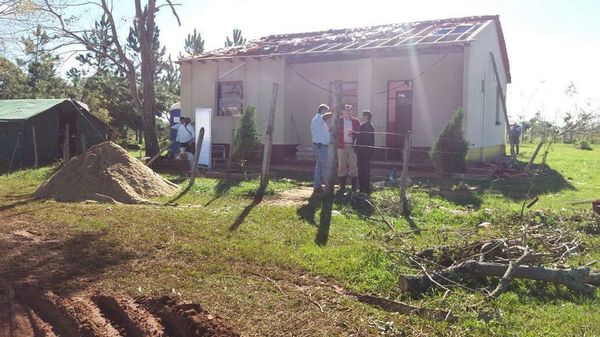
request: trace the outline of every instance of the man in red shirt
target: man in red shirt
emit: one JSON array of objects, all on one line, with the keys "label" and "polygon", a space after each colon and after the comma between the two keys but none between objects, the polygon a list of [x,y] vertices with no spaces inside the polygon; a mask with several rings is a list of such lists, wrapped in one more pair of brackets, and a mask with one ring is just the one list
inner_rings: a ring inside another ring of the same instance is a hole
[{"label": "man in red shirt", "polygon": [[340,120],[338,133],[338,173],[340,188],[340,193],[344,193],[346,188],[347,178],[349,176],[351,177],[352,191],[356,191],[357,187],[357,158],[354,149],[354,144],[356,135],[360,127],[360,123],[358,119],[352,116],[352,105],[345,105]]}]

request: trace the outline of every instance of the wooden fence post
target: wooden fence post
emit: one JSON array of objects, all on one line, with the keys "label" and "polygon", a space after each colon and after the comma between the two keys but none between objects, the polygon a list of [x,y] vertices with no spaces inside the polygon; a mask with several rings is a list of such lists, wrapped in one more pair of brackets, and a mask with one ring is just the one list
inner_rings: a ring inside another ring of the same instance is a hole
[{"label": "wooden fence post", "polygon": [[406,194],[407,186],[407,180],[408,166],[410,158],[411,144],[412,139],[411,138],[411,132],[407,131],[404,142],[403,157],[403,162],[401,178],[400,194],[401,198],[402,213],[405,215],[410,215],[410,209],[407,198]]},{"label": "wooden fence post", "polygon": [[63,140],[63,150],[62,148],[63,156],[63,163],[66,164],[70,159],[70,134],[69,125],[67,122],[65,125],[65,132]]},{"label": "wooden fence post", "polygon": [[542,142],[540,142],[534,151],[534,152],[527,165],[524,170],[525,173],[529,173],[530,170],[537,156],[539,151],[544,143]]},{"label": "wooden fence post", "polygon": [[338,132],[340,125],[340,120],[339,116],[341,108],[341,99],[342,81],[337,80],[333,84],[334,90],[333,95],[334,99],[333,101],[332,128],[330,132],[330,141],[328,149],[328,158],[326,172],[325,189],[325,193],[321,209],[320,222],[317,234],[316,241],[317,244],[322,245],[326,244],[328,239],[331,220],[331,215],[334,196],[334,190],[337,162],[337,154]]},{"label": "wooden fence post", "polygon": [[81,137],[82,153],[85,153],[87,149],[87,145],[85,133],[83,133],[82,132]]},{"label": "wooden fence post", "polygon": [[38,166],[38,153],[37,142],[35,126],[32,126],[32,136],[34,155],[34,167],[37,168]]},{"label": "wooden fence post", "polygon": [[269,182],[269,177],[270,163],[272,148],[274,128],[275,113],[277,100],[278,90],[278,83],[273,83],[272,96],[268,121],[268,125],[265,134],[266,138],[264,146],[262,167],[260,184],[258,194],[260,195],[264,194]]}]

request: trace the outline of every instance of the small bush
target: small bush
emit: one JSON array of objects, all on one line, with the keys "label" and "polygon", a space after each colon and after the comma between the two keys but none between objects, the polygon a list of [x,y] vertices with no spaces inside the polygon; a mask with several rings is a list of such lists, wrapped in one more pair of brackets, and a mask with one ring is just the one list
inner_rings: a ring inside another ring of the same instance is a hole
[{"label": "small bush", "polygon": [[463,109],[458,109],[447,124],[441,131],[430,152],[430,158],[436,171],[443,173],[459,173],[466,171],[466,157],[468,149],[468,143],[464,140],[462,127],[463,115]]},{"label": "small bush", "polygon": [[587,141],[583,140],[584,141],[580,141],[577,145],[577,149],[590,151],[593,150],[593,149]]},{"label": "small bush", "polygon": [[258,157],[257,154],[260,149],[260,145],[261,145],[257,128],[255,106],[248,106],[245,111],[236,131],[232,151],[232,157],[240,162],[244,162]]}]

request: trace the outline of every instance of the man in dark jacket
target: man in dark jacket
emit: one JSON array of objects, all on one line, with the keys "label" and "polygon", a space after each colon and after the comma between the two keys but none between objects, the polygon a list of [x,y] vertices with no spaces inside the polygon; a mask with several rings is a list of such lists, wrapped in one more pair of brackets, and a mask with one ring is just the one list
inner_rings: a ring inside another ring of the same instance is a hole
[{"label": "man in dark jacket", "polygon": [[360,192],[370,194],[371,190],[370,177],[370,164],[374,151],[373,146],[375,145],[374,138],[374,128],[371,121],[372,117],[372,113],[367,110],[362,112],[361,119],[363,123],[361,124],[357,135],[356,136],[355,149],[357,157],[358,181]]}]

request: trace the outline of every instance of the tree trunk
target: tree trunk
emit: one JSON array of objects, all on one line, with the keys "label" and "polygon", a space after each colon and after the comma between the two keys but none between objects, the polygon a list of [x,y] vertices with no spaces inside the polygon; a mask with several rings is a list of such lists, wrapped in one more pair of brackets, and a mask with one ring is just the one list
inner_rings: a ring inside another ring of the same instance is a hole
[{"label": "tree trunk", "polygon": [[152,46],[152,37],[154,29],[154,17],[156,9],[155,4],[155,0],[148,0],[146,18],[143,14],[140,0],[136,0],[136,22],[139,34],[139,38],[141,61],[141,74],[143,86],[142,119],[144,135],[146,156],[152,157],[159,152],[159,145],[156,131],[155,114],[155,90],[154,85],[155,61]]},{"label": "tree trunk", "polygon": [[[456,282],[474,280],[482,280],[488,277],[502,277],[509,266],[505,264],[486,262],[481,262],[470,260],[456,266],[448,268],[436,273],[430,273],[431,278],[426,275],[401,275],[399,282],[401,290],[416,293],[423,293],[435,285],[432,279],[436,282],[443,285],[448,284],[448,279]],[[590,269],[586,267],[571,269],[555,269],[542,267],[522,266],[515,266],[512,274],[512,278],[517,278],[542,281],[553,282],[565,285],[569,289],[579,294],[592,295],[595,290],[595,286],[600,285],[600,273],[590,273]]]}]

